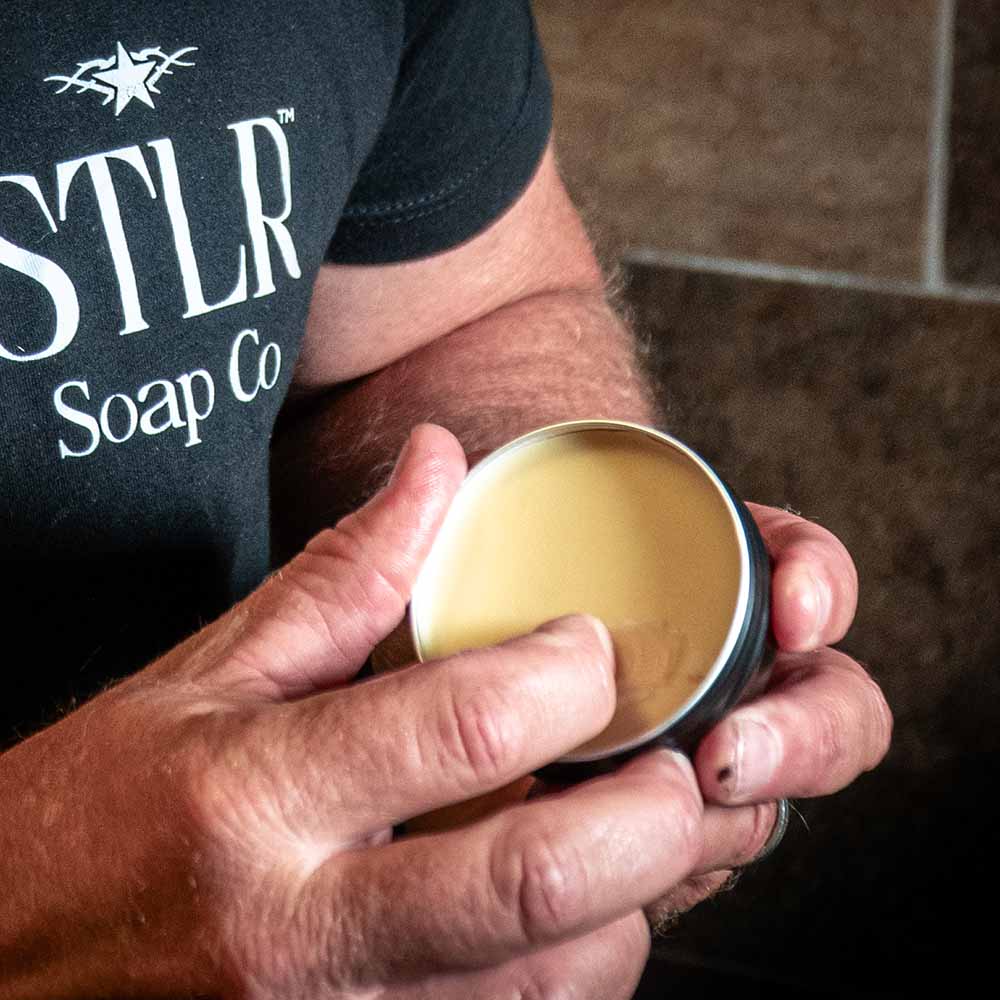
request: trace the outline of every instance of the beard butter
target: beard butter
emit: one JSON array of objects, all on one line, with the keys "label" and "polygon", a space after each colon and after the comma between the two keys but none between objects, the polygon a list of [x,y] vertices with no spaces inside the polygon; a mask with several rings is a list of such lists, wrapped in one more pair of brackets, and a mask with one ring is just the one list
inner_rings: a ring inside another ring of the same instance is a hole
[{"label": "beard butter", "polygon": [[709,466],[682,443],[647,427],[609,421],[578,421],[536,430],[492,453],[472,471],[458,493],[415,587],[411,609],[414,644],[422,660],[505,641],[565,614],[586,612],[599,618],[609,627],[615,646],[617,707],[607,728],[548,769],[560,781],[606,769],[653,741],[684,747],[733,704],[759,670],[767,627],[767,559],[751,517]]}]

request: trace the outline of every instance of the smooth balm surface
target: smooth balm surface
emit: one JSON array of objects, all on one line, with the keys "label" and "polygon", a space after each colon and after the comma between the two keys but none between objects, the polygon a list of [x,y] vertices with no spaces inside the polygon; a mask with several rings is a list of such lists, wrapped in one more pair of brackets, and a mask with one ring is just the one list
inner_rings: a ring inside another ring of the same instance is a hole
[{"label": "smooth balm surface", "polygon": [[585,429],[528,441],[477,470],[460,491],[422,574],[414,602],[417,632],[423,658],[433,658],[497,642],[528,632],[545,621],[573,612],[589,612],[608,624],[615,642],[618,699],[616,712],[608,728],[570,756],[608,753],[657,728],[683,706],[711,669],[726,642],[737,603],[740,578],[740,550],[733,518],[715,483],[684,453],[639,431]]}]

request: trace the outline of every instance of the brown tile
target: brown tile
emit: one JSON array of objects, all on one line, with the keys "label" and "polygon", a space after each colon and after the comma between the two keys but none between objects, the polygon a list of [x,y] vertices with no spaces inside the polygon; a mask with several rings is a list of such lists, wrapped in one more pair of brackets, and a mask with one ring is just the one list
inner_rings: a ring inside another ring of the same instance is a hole
[{"label": "brown tile", "polygon": [[888,4],[878,0],[775,0],[765,3],[733,3],[728,0],[537,0],[534,5],[555,82],[557,135],[571,189],[593,211],[603,242],[613,251],[625,245],[646,245],[688,253],[746,258],[910,278],[918,276],[922,236],[928,107],[935,0]]},{"label": "brown tile", "polygon": [[947,240],[947,266],[950,278],[960,282],[1000,285],[1000,4],[995,0],[958,0],[956,11],[954,68],[951,119],[951,172]]},{"label": "brown tile", "polygon": [[788,504],[832,529],[844,540],[859,566],[862,602],[846,645],[881,681],[897,719],[894,746],[885,765],[837,796],[800,803],[810,831],[798,824],[777,854],[747,876],[737,891],[683,921],[670,943],[673,951],[835,989],[837,985],[885,990],[907,983],[915,988],[951,961],[979,963],[990,956],[973,945],[985,931],[973,903],[996,892],[995,825],[988,801],[1000,775],[1000,623],[1000,504],[1000,307],[778,283],[647,267],[631,268],[627,293],[650,344],[649,363],[672,430],[704,453],[743,496],[774,504]]}]

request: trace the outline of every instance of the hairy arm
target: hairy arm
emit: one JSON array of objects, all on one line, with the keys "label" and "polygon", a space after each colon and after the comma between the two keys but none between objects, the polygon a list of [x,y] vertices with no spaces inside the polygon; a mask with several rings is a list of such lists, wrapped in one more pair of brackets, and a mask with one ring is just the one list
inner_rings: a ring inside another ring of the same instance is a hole
[{"label": "hairy arm", "polygon": [[[565,419],[606,417],[654,424],[660,420],[630,332],[611,308],[591,246],[560,182],[550,149],[524,195],[487,233],[440,257],[392,267],[326,269],[317,287],[294,398],[274,450],[275,550],[283,558],[300,547],[312,533],[358,505],[387,474],[392,457],[414,423],[428,421],[444,425],[458,437],[471,459],[534,427]],[[823,645],[840,640],[850,623],[857,598],[857,574],[843,546],[825,530],[787,512],[752,507],[773,559],[771,622],[780,651],[770,692],[722,721],[701,744],[696,759],[699,781],[707,805],[704,853],[697,872],[649,909],[655,915],[685,910],[729,880],[735,840],[743,845],[735,855],[750,859],[775,819],[773,800],[786,795],[825,794],[881,759],[892,723],[881,694],[859,666]],[[747,720],[762,724],[773,753],[743,740]],[[394,643],[389,662],[408,655],[405,636]],[[840,751],[825,753],[823,733],[833,733]],[[823,760],[839,756],[839,772]],[[455,813],[463,822],[478,813]]]},{"label": "hairy arm", "polygon": [[278,541],[282,550],[299,547],[321,526],[332,523],[372,493],[386,477],[403,442],[414,424],[427,421],[445,426],[456,435],[473,458],[534,427],[566,419],[611,417],[649,423],[654,411],[635,361],[631,337],[598,290],[542,293],[506,306],[424,347],[369,376],[357,380],[305,405],[291,418],[276,442],[273,480]]},{"label": "hairy arm", "polygon": [[296,378],[296,389],[275,440],[272,478],[276,547],[280,556],[298,548],[317,530],[357,506],[381,484],[413,425],[427,420],[449,428],[473,458],[534,427],[561,420],[605,417],[651,423],[655,411],[636,356],[634,338],[610,304],[593,251],[558,176],[550,149],[531,184],[511,210],[480,237],[438,258],[386,268],[324,268],[314,298],[307,339]]}]

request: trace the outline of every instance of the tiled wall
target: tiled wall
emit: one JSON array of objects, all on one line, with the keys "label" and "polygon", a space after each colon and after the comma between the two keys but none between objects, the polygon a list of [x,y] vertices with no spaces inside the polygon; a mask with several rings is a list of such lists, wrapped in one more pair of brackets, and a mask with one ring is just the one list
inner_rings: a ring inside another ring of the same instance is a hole
[{"label": "tiled wall", "polygon": [[1000,286],[1000,4],[995,0],[957,0],[953,34],[954,46],[949,152],[951,161],[947,238],[947,273],[954,281]]},{"label": "tiled wall", "polygon": [[[625,262],[627,290],[671,429],[707,454],[744,496],[793,507],[829,526],[849,544],[863,587],[857,621],[844,646],[872,667],[898,718],[893,748],[884,766],[833,798],[799,803],[809,825],[792,830],[779,852],[732,893],[683,920],[663,949],[671,961],[768,982],[771,997],[788,981],[822,992],[918,990],[949,972],[950,963],[989,964],[977,902],[997,893],[992,799],[1000,776],[1000,181],[1000,0],[536,0],[535,8],[555,81],[557,136],[564,173],[609,256]],[[693,985],[666,964],[653,963],[641,996],[662,996],[664,984]]]},{"label": "tiled wall", "polygon": [[607,247],[616,254],[630,248],[762,265],[788,265],[905,283],[1000,284],[1000,199],[983,198],[996,187],[1000,157],[1000,35],[997,0],[608,0],[536,0],[535,6],[556,84],[558,134],[564,172]]}]

